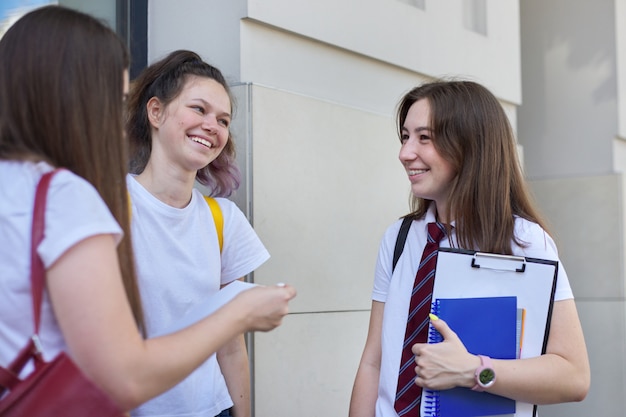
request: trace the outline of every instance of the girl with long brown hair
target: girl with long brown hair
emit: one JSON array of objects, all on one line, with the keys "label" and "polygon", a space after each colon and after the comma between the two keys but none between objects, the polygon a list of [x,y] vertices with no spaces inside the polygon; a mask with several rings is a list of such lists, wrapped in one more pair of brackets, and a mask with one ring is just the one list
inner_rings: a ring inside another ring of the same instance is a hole
[{"label": "girl with long brown hair", "polygon": [[115,34],[95,18],[60,6],[47,6],[28,13],[11,26],[0,41],[0,242],[0,366],[7,367],[31,336],[33,319],[30,285],[30,236],[35,190],[41,176],[57,168],[65,168],[52,177],[45,214],[45,236],[37,251],[45,268],[46,289],[43,302],[40,337],[46,361],[63,351],[67,352],[85,375],[107,394],[124,410],[129,410],[174,386],[230,340],[247,331],[268,331],[279,325],[295,292],[291,287],[261,287],[244,291],[212,315],[178,332],[145,341],[140,331],[143,321],[135,279],[129,229],[129,214],[125,178],[128,161],[123,128],[123,101],[128,88],[128,57],[125,46]]},{"label": "girl with long brown hair", "polygon": [[[560,262],[549,337],[545,354],[535,358],[518,360],[489,360],[470,353],[443,320],[433,319],[430,324],[445,338],[441,344],[426,344],[427,324],[405,339],[405,330],[409,315],[409,302],[413,289],[432,281],[433,276],[416,279],[421,254],[426,246],[431,224],[442,232],[439,245],[495,253],[558,260],[556,246],[531,198],[522,174],[516,150],[516,144],[507,116],[495,96],[481,85],[468,81],[434,81],[412,89],[403,97],[398,108],[397,125],[401,144],[399,159],[406,171],[412,192],[412,212],[407,216],[411,221],[404,250],[394,270],[392,264],[392,255],[402,220],[398,221],[387,230],[381,244],[376,268],[369,332],[354,385],[350,409],[350,417],[420,416],[421,387],[438,390],[460,387],[472,388],[533,404],[547,404],[581,400],[586,396],[590,382],[589,364],[581,326],[566,272]],[[476,371],[482,368],[483,361],[489,362],[493,372],[487,388],[477,382]],[[408,383],[400,382],[400,369],[414,371]],[[418,387],[408,401],[404,401],[405,392],[413,391],[413,384]],[[411,351],[405,363],[402,357],[403,345]],[[428,307],[424,319],[428,320]]]}]

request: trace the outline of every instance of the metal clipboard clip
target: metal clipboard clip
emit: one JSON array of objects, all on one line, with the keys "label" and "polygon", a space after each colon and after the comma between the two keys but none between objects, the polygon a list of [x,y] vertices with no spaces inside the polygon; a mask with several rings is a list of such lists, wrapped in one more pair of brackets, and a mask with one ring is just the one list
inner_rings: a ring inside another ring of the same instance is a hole
[{"label": "metal clipboard clip", "polygon": [[473,256],[471,266],[474,268],[482,268],[503,271],[513,271],[521,273],[525,272],[526,266],[526,257],[476,252]]}]

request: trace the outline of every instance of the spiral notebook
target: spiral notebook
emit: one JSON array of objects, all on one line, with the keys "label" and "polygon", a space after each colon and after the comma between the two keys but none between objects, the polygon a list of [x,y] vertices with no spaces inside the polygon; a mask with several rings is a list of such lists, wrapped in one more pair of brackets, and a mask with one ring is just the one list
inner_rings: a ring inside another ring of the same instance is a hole
[{"label": "spiral notebook", "polygon": [[[515,297],[517,304],[516,317],[521,308],[523,312],[523,340],[515,343],[515,350],[521,344],[521,350],[513,354],[521,358],[535,357],[545,353],[548,338],[558,270],[558,261],[513,256],[507,256],[450,248],[439,248],[432,298],[435,302],[442,299],[492,298]],[[513,412],[498,414],[498,417],[536,417],[538,408],[533,404],[517,401]],[[427,416],[448,417],[433,405],[422,400],[421,413],[423,417]],[[515,320],[514,331],[520,335],[519,323]],[[466,414],[451,414],[456,417]]]},{"label": "spiral notebook", "polygon": [[[517,354],[517,338],[518,316],[517,299],[515,296],[493,297],[440,299],[433,300],[431,311],[446,322],[462,341],[469,352],[475,354],[481,354],[498,359],[515,359]],[[453,389],[438,391],[424,390],[423,398],[424,406],[423,417],[444,417],[448,416],[461,417],[494,416],[515,413],[516,405],[514,400],[484,392],[473,391],[468,388],[458,387]],[[443,337],[431,326],[429,330],[428,343],[440,343]]]}]

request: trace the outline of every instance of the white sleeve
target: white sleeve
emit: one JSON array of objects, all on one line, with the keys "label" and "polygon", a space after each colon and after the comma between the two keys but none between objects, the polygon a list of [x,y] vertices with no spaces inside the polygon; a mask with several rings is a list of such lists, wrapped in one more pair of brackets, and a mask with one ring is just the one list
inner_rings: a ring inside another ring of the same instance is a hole
[{"label": "white sleeve", "polygon": [[48,192],[45,219],[45,237],[37,249],[46,268],[47,268],[69,249],[77,243],[89,237],[101,234],[113,234],[118,244],[124,234],[97,191],[89,182],[67,170],[62,170],[53,176]]},{"label": "white sleeve", "polygon": [[386,302],[389,286],[393,271],[393,257],[397,238],[402,220],[399,220],[390,226],[385,232],[380,244],[375,270],[374,283],[372,294],[373,301]]},{"label": "white sleeve", "polygon": [[522,255],[526,257],[559,261],[558,262],[557,285],[555,295],[555,301],[575,298],[574,297],[567,274],[563,265],[559,258],[557,248],[553,239],[538,224],[518,218],[515,224],[515,234],[521,241],[520,243],[527,246],[525,247],[514,246],[513,250],[515,255]]},{"label": "white sleeve", "polygon": [[222,260],[221,283],[225,284],[242,277],[253,271],[269,259],[270,255],[243,213],[232,201],[222,198],[216,198],[219,204],[224,218]]}]

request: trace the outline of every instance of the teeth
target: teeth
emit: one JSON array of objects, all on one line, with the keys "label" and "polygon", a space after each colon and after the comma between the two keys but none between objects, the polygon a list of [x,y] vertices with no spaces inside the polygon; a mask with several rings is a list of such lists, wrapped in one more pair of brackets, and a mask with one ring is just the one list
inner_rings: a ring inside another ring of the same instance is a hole
[{"label": "teeth", "polygon": [[207,147],[212,148],[212,144],[208,141],[198,137],[188,137],[193,141],[202,144]]},{"label": "teeth", "polygon": [[415,175],[423,173],[427,171],[428,170],[422,169],[418,169],[420,170],[409,170],[408,173],[410,175]]}]

